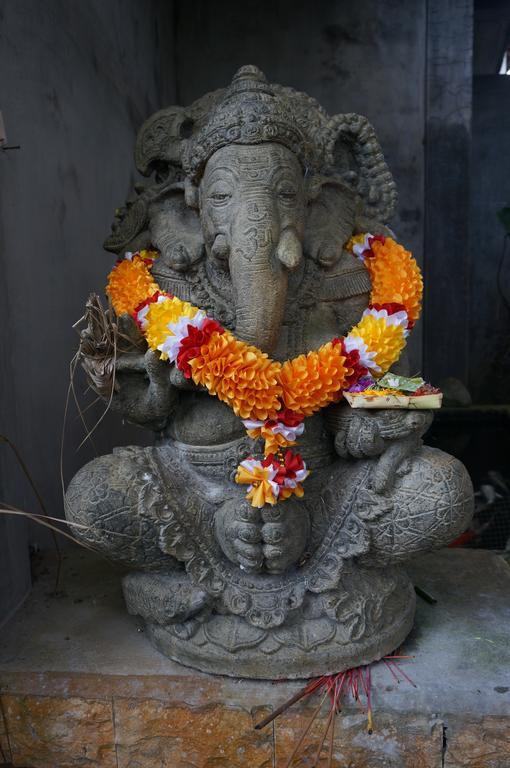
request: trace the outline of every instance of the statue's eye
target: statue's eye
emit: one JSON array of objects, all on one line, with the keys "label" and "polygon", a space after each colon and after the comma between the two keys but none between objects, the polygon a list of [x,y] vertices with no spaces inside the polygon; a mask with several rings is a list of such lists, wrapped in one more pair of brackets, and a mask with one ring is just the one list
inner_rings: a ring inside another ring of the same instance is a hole
[{"label": "statue's eye", "polygon": [[209,198],[216,204],[220,204],[225,203],[231,198],[231,193],[224,191],[217,191],[210,194]]},{"label": "statue's eye", "polygon": [[279,198],[284,202],[291,203],[295,201],[297,197],[297,192],[291,189],[283,189],[278,192]]}]

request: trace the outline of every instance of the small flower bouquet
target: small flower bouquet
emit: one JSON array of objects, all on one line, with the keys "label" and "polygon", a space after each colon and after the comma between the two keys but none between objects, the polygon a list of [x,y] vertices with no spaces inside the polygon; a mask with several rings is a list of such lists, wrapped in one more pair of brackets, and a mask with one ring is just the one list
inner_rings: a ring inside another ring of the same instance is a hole
[{"label": "small flower bouquet", "polygon": [[427,383],[420,377],[410,378],[389,373],[377,380],[370,376],[364,376],[343,395],[352,408],[379,409],[437,409],[441,407],[443,395],[440,390]]}]

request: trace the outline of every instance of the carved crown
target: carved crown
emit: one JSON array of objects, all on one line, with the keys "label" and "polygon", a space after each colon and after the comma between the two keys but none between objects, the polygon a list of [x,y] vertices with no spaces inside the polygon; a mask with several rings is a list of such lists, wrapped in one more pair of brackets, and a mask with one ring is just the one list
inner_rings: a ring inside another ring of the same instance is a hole
[{"label": "carved crown", "polygon": [[237,71],[229,88],[208,93],[188,107],[172,107],[159,111],[146,121],[139,132],[135,153],[136,164],[140,172],[146,176],[165,167],[175,178],[184,175],[197,182],[209,157],[218,149],[229,144],[253,144],[269,141],[281,143],[293,151],[308,171],[336,177],[362,197],[367,215],[385,223],[391,217],[396,203],[396,189],[373,128],[365,117],[351,113],[330,117],[314,98],[290,88],[268,83],[263,73],[256,66],[245,66]]},{"label": "carved crown", "polygon": [[156,176],[136,201],[130,202],[120,224],[114,224],[114,229],[104,244],[105,249],[118,253],[129,243],[134,247],[145,247],[143,239],[139,244],[136,239],[147,225],[149,219],[148,208],[150,201],[187,179],[196,185],[208,160],[215,151],[230,144],[257,144],[263,142],[277,142],[287,147],[296,155],[308,176],[340,183],[361,199],[361,215],[382,225],[392,217],[397,199],[395,184],[385,161],[373,127],[365,117],[351,113],[329,116],[316,100],[306,94],[284,86],[268,83],[263,73],[256,66],[243,66],[235,75],[229,87],[208,93],[187,107],[173,106],[156,112],[144,124],[138,134],[135,150],[136,167],[144,176]]},{"label": "carved crown", "polygon": [[293,106],[289,99],[279,94],[268,84],[265,76],[257,67],[248,65],[239,69],[221,101],[202,128],[188,141],[183,154],[183,166],[189,178],[196,180],[200,177],[207,161],[213,153],[222,147],[232,144],[246,144],[251,145],[266,142],[276,142],[288,147],[300,160],[304,168],[320,168],[321,161],[312,141],[299,126]]}]

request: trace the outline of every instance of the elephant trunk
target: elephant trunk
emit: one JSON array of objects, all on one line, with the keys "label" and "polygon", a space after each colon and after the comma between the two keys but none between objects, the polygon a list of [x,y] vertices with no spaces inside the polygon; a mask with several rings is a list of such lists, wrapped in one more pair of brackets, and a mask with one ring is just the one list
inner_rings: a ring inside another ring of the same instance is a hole
[{"label": "elephant trunk", "polygon": [[300,261],[302,254],[300,241],[294,229],[288,228],[281,231],[277,218],[263,215],[261,221],[253,221],[254,216],[249,219],[240,215],[232,228],[230,255],[230,272],[235,295],[236,315],[236,336],[269,353],[273,352],[277,344],[283,317],[287,292],[288,270],[296,267]]}]

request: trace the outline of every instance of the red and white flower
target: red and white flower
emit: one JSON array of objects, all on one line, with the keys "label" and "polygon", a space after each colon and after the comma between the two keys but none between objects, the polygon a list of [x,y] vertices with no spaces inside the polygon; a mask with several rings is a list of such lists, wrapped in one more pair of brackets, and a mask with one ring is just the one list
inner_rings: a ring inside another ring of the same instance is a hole
[{"label": "red and white flower", "polygon": [[167,354],[170,362],[175,362],[179,354],[182,342],[189,336],[189,327],[201,330],[207,318],[206,314],[203,310],[199,310],[192,318],[185,316],[181,316],[176,322],[168,323],[167,327],[171,334],[169,334],[162,344],[158,345],[158,350]]}]

